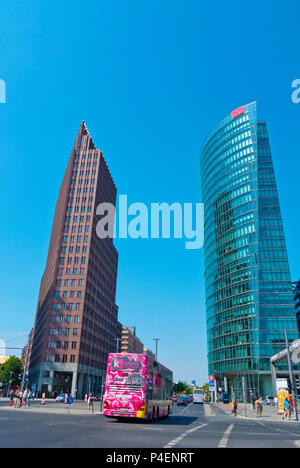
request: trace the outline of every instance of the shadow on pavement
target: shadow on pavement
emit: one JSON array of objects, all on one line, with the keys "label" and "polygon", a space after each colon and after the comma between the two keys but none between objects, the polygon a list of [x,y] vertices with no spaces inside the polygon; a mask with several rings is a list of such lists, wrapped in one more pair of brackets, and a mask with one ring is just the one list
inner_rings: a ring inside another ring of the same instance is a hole
[{"label": "shadow on pavement", "polygon": [[192,424],[199,418],[195,417],[194,417],[174,415],[167,418],[160,419],[160,420],[155,422],[145,421],[133,419],[120,419],[115,419],[111,420],[111,424],[119,423],[135,425],[147,425],[155,427],[162,426],[180,425],[185,426]]}]

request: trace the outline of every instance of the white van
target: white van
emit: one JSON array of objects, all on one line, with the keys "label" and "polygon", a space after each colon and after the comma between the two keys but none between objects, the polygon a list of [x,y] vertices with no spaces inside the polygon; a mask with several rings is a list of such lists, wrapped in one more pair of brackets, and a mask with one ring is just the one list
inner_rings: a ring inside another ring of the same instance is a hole
[{"label": "white van", "polygon": [[193,394],[193,403],[196,404],[203,404],[204,402],[204,393],[202,389],[194,389]]}]

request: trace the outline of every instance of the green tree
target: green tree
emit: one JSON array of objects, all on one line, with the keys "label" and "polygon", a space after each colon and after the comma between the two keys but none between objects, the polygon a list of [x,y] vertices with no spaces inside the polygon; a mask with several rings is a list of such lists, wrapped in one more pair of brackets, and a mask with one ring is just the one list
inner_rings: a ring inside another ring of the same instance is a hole
[{"label": "green tree", "polygon": [[10,380],[11,385],[20,385],[21,381],[20,377],[23,372],[23,364],[22,360],[16,357],[10,357],[10,359],[0,367],[0,383],[1,381],[4,387]]},{"label": "green tree", "polygon": [[209,388],[209,384],[207,383],[205,384],[204,384],[202,388],[205,394],[209,394],[210,389]]},{"label": "green tree", "polygon": [[185,383],[180,381],[180,382],[177,383],[173,385],[173,393],[178,394],[186,393],[187,394],[191,394],[193,393],[193,389]]}]

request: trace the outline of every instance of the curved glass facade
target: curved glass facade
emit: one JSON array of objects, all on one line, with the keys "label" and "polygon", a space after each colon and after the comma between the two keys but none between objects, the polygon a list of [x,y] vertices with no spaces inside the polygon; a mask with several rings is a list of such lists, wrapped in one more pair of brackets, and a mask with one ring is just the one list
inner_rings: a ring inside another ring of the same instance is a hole
[{"label": "curved glass facade", "polygon": [[205,205],[205,241],[204,246],[209,373],[213,373],[220,379],[226,376],[231,388],[238,394],[240,386],[239,377],[246,376],[247,388],[259,392],[272,394],[270,367],[270,357],[284,347],[284,331],[287,327],[290,340],[298,339],[298,335],[284,234],[266,124],[257,120],[256,101],[238,109],[218,123],[209,134],[204,143],[201,155],[201,178],[202,200]]}]

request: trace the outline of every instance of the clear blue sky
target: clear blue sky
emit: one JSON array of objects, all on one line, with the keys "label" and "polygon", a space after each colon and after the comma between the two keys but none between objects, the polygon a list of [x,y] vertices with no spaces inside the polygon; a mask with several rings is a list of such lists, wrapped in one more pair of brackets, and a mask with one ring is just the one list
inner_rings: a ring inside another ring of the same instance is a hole
[{"label": "clear blue sky", "polygon": [[[291,82],[300,77],[299,60],[299,1],[279,2],[265,0],[246,2],[232,0],[211,2],[167,0],[87,0],[83,2],[76,0],[2,0],[0,20],[0,76],[7,84],[7,104],[0,104],[0,173],[1,221],[0,244],[1,266],[0,272],[1,300],[0,338],[9,340],[27,333],[33,325],[40,281],[45,265],[55,205],[59,188],[78,128],[84,118],[97,146],[103,150],[120,194],[128,194],[129,202],[201,202],[200,189],[199,158],[201,144],[209,129],[219,120],[240,105],[257,100],[260,117],[267,120],[278,184],[293,280],[299,278],[299,134],[300,106],[291,102]],[[207,378],[204,287],[202,251],[185,251],[183,241],[151,240],[127,241],[116,241],[120,255],[117,299],[122,323],[136,326],[138,335],[149,347],[153,346],[152,337],[160,337],[160,359],[174,370],[176,378],[204,382]],[[24,345],[25,339],[10,341],[11,346]]]}]

